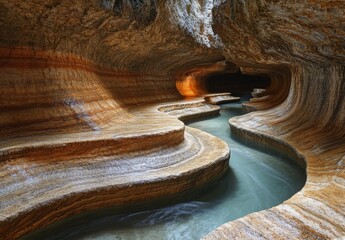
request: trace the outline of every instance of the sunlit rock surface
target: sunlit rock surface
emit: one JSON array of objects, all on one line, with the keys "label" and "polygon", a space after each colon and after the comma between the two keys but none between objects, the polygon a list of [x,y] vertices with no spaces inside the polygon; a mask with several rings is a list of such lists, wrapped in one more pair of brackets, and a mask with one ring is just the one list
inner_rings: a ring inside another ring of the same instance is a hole
[{"label": "sunlit rock surface", "polygon": [[[229,150],[222,141],[207,134],[186,127],[177,118],[187,118],[217,113],[217,108],[200,101],[184,103],[159,103],[207,93],[202,83],[205,76],[215,71],[239,70],[243,73],[268,76],[272,83],[261,96],[244,105],[248,110],[263,110],[229,120],[231,126],[239,135],[280,148],[306,162],[308,178],[305,188],[283,204],[271,209],[253,214],[222,226],[204,238],[208,239],[291,238],[306,239],[325,238],[339,238],[345,235],[344,219],[345,213],[344,195],[345,127],[345,55],[344,24],[345,9],[343,1],[241,1],[237,0],[171,1],[96,1],[41,0],[21,1],[0,0],[0,109],[0,212],[0,235],[5,239],[13,239],[51,223],[84,211],[112,205],[120,206],[177,194],[216,179],[226,171]],[[136,169],[138,163],[142,168]]]},{"label": "sunlit rock surface", "polygon": [[196,44],[193,38],[180,29],[179,20],[171,13],[184,6],[164,2],[134,5],[138,1],[88,1],[1,1],[1,18],[0,57],[1,66],[0,87],[0,167],[1,171],[0,220],[0,235],[2,239],[13,239],[54,222],[85,211],[110,206],[122,206],[171,197],[187,190],[194,189],[218,178],[228,169],[229,149],[223,141],[197,130],[186,128],[179,119],[218,113],[219,109],[202,101],[184,104],[177,103],[154,104],[152,103],[182,99],[176,87],[176,80],[187,71],[209,65],[224,59],[219,50]]},{"label": "sunlit rock surface", "polygon": [[176,87],[180,94],[185,97],[194,97],[203,95],[209,91],[207,88],[206,83],[207,77],[211,75],[219,72],[226,73],[230,73],[237,72],[238,68],[232,64],[226,61],[222,61],[208,66],[198,67],[192,68],[182,74],[177,77],[176,83]]}]

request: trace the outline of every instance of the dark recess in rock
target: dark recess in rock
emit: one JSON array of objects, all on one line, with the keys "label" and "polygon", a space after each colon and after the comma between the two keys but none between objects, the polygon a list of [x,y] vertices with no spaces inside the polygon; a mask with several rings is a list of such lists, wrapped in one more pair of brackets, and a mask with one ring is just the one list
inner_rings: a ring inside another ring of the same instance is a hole
[{"label": "dark recess in rock", "polygon": [[211,93],[230,92],[235,96],[239,96],[249,94],[253,91],[254,88],[265,88],[270,85],[271,80],[267,77],[261,76],[257,76],[242,74],[240,71],[236,73],[219,73],[208,76],[205,80],[206,89]]}]

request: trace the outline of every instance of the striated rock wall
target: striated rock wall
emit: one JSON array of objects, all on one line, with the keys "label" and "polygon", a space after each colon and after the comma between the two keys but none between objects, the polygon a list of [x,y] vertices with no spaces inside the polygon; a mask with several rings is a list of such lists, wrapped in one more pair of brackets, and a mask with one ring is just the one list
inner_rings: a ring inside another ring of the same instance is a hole
[{"label": "striated rock wall", "polygon": [[[132,189],[125,198],[132,203],[178,193],[204,184],[219,177],[227,168],[228,149],[222,141],[206,134],[186,128],[177,118],[214,114],[216,109],[202,103],[142,106],[144,104],[181,98],[205,93],[202,77],[215,71],[223,70],[216,62],[228,60],[232,69],[240,68],[243,73],[265,75],[271,78],[272,84],[261,98],[254,99],[245,106],[249,109],[263,110],[230,120],[230,124],[234,131],[243,136],[294,153],[296,157],[306,161],[308,178],[305,188],[284,204],[224,225],[206,237],[210,239],[239,238],[337,238],[345,235],[343,197],[344,193],[345,127],[345,89],[344,2],[315,0],[299,1],[265,0],[242,1],[238,0],[202,1],[133,1],[129,0],[89,1],[48,0],[16,1],[0,0],[0,134],[1,204],[0,233],[6,233],[7,239],[13,239],[33,230],[85,210],[125,203],[122,193]],[[85,197],[85,204],[71,213],[76,201]],[[139,189],[160,189],[142,196],[138,193]],[[138,163],[147,164],[142,171],[135,168]],[[105,194],[104,202],[100,202],[99,191]],[[170,112],[168,117],[156,109]],[[170,173],[163,170],[169,165]]]},{"label": "striated rock wall", "polygon": [[257,100],[251,105],[260,109],[266,109],[273,106],[273,103],[280,104],[285,100],[289,86],[289,73],[291,65],[316,64],[315,69],[320,65],[343,65],[344,59],[344,27],[343,21],[344,9],[342,1],[296,1],[292,2],[278,1],[222,1],[219,7],[214,9],[214,30],[221,38],[224,45],[223,52],[228,60],[237,64],[245,73],[247,68],[254,75],[264,73],[272,78],[273,85],[271,89],[273,94],[279,86],[280,90],[277,96],[267,99],[270,105],[256,104]]},{"label": "striated rock wall", "polygon": [[270,78],[270,84],[260,96],[258,97],[251,98],[250,101],[242,104],[245,110],[249,111],[256,110],[263,110],[271,108],[276,106],[280,104],[285,101],[289,93],[291,81],[291,76],[290,69],[284,66],[279,67],[273,66],[268,66],[265,68],[253,68],[245,67],[241,68],[242,72],[249,74],[253,74],[258,75],[258,74],[263,75]]},{"label": "striated rock wall", "polygon": [[[271,108],[264,111],[254,112],[243,116],[230,119],[230,125],[234,132],[246,138],[272,145],[294,154],[296,158],[306,161],[308,178],[305,187],[297,194],[283,204],[271,209],[252,214],[238,220],[225,224],[205,237],[205,239],[295,239],[333,239],[345,236],[345,229],[343,221],[345,214],[345,206],[340,196],[344,195],[345,165],[345,98],[345,78],[344,71],[345,67],[344,26],[345,7],[343,1],[238,1],[224,1],[215,11],[215,32],[219,34],[224,44],[223,51],[227,59],[244,68],[250,67],[250,72],[260,74],[264,68],[267,75],[274,74],[277,79],[271,89],[283,89],[281,94],[285,94],[289,85],[288,97],[284,101],[282,97],[253,100],[249,105],[262,109]],[[281,67],[288,70],[277,71]],[[254,105],[259,100],[261,105]],[[291,83],[286,84],[291,78]]]},{"label": "striated rock wall", "polygon": [[217,113],[219,109],[201,102],[194,110],[190,106],[184,113],[183,108],[170,116],[157,110],[160,106],[147,104],[181,98],[174,82],[188,70],[209,65],[224,58],[216,48],[209,49],[195,42],[179,25],[180,19],[174,19],[172,9],[182,6],[164,1],[150,1],[150,5],[134,5],[137,1],[57,1],[53,0],[13,1],[0,0],[0,69],[0,173],[0,239],[15,239],[29,232],[84,211],[113,206],[121,207],[171,196],[200,187],[218,178],[228,169],[229,148],[221,140],[196,130],[186,128],[178,119]]},{"label": "striated rock wall", "polygon": [[[127,1],[77,1],[73,3],[69,1],[38,1],[22,2],[2,1],[1,6],[1,28],[2,34],[0,39],[1,77],[1,97],[0,106],[2,110],[0,135],[13,137],[20,136],[24,133],[39,133],[40,129],[50,132],[66,132],[95,131],[123,121],[130,121],[131,116],[124,108],[139,104],[180,98],[180,93],[176,90],[175,81],[189,69],[210,64],[222,58],[218,51],[195,45],[193,39],[179,30],[178,23],[179,19],[174,19],[169,11],[176,6],[162,1],[151,1],[148,5]],[[143,17],[137,20],[138,11]]]},{"label": "striated rock wall", "polygon": [[208,92],[206,84],[206,78],[211,75],[219,72],[226,73],[230,73],[237,72],[238,68],[227,62],[221,61],[208,66],[192,68],[178,76],[176,82],[176,87],[182,96],[191,97],[200,96]]}]

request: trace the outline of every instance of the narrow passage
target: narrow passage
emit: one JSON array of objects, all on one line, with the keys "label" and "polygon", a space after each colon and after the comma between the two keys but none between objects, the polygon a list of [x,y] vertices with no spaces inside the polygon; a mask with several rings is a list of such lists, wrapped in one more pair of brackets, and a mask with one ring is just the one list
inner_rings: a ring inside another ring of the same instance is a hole
[{"label": "narrow passage", "polygon": [[285,155],[259,147],[250,147],[248,143],[244,143],[232,137],[229,127],[228,119],[242,114],[241,103],[230,103],[221,105],[220,115],[218,116],[187,123],[187,125],[212,134],[226,141],[230,147],[231,152],[230,165],[230,170],[222,179],[210,186],[204,194],[195,197],[192,201],[184,202],[162,208],[127,214],[106,214],[103,209],[88,216],[87,223],[78,223],[78,218],[64,221],[32,234],[23,239],[63,239],[67,240],[84,239],[96,239],[100,240],[113,239],[199,239],[222,224],[254,212],[273,207],[288,199],[302,188],[306,180],[305,170]]}]

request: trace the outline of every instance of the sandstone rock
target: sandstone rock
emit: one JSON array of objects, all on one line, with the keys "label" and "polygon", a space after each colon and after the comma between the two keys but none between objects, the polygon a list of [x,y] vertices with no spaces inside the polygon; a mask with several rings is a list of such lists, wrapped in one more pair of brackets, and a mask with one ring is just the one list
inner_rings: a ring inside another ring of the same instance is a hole
[{"label": "sandstone rock", "polygon": [[[0,233],[9,239],[18,237],[30,231],[85,210],[123,203],[124,199],[135,202],[158,198],[162,195],[178,193],[213,180],[221,175],[227,168],[228,149],[220,140],[204,133],[187,128],[177,119],[216,113],[218,108],[200,101],[184,103],[160,104],[156,102],[176,101],[184,96],[199,96],[207,93],[203,83],[204,77],[216,71],[229,71],[241,69],[242,73],[268,76],[272,83],[262,96],[252,99],[245,107],[257,111],[230,120],[231,128],[241,136],[273,145],[306,162],[308,179],[303,190],[281,205],[226,224],[209,234],[205,239],[244,238],[292,239],[339,238],[345,235],[343,220],[345,215],[344,195],[345,117],[345,91],[344,2],[316,0],[298,1],[267,0],[141,1],[118,0],[90,1],[48,0],[16,1],[0,0],[0,109],[0,156],[1,182]],[[112,173],[105,174],[101,164],[115,164],[114,159],[122,159],[124,164],[115,170],[119,174],[129,161],[145,162],[134,158],[141,154],[149,159],[167,153],[172,154],[170,175],[158,167],[165,165],[164,161],[156,166],[158,174],[141,174],[130,168],[116,182]],[[209,152],[201,162],[194,161],[203,145],[210,146]],[[137,198],[135,193],[156,187],[159,191]],[[74,211],[70,211],[74,203],[84,198],[85,204]],[[185,168],[173,165],[180,159],[179,150],[185,161]],[[88,174],[78,176],[74,170],[85,166]],[[120,182],[135,175],[137,185],[134,181]],[[100,193],[104,193],[105,202],[98,202]],[[46,173],[51,173],[50,178],[39,177]],[[60,170],[67,178],[57,177]],[[30,184],[31,179],[37,180],[36,185]],[[215,166],[215,172],[206,171]],[[168,189],[159,187],[168,183]],[[191,156],[186,149],[193,150]],[[16,182],[23,182],[21,188]],[[52,210],[51,216],[45,213]],[[91,185],[86,181],[92,179]]]},{"label": "sandstone rock", "polygon": [[[238,1],[225,1],[215,9],[215,32],[219,34],[224,44],[223,51],[227,59],[244,68],[250,67],[252,73],[262,73],[262,68],[268,74],[277,76],[272,87],[274,92],[282,88],[281,94],[288,94],[287,98],[278,96],[274,98],[265,96],[254,100],[252,106],[269,110],[250,113],[230,120],[231,128],[242,136],[273,145],[295,154],[296,158],[300,158],[306,161],[308,178],[305,187],[297,194],[283,204],[271,209],[249,215],[241,219],[225,224],[204,238],[207,239],[241,238],[250,239],[310,239],[317,238],[330,239],[343,237],[345,233],[343,221],[345,214],[345,206],[339,196],[344,195],[344,186],[345,126],[345,105],[344,92],[345,88],[344,41],[344,17],[345,9],[343,1],[299,1],[295,2],[277,1]],[[261,101],[260,105],[254,105],[255,101]],[[287,70],[276,70],[282,67]]]}]

